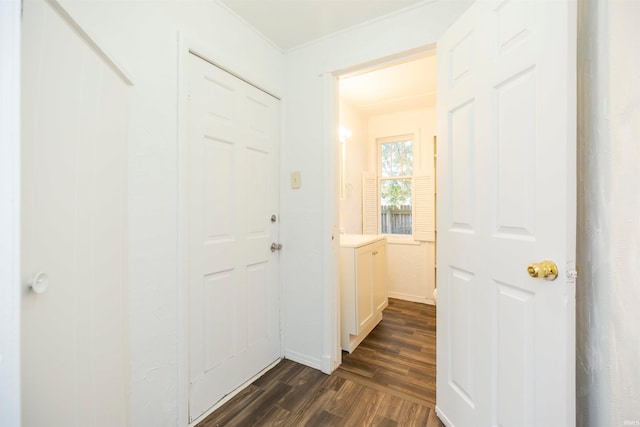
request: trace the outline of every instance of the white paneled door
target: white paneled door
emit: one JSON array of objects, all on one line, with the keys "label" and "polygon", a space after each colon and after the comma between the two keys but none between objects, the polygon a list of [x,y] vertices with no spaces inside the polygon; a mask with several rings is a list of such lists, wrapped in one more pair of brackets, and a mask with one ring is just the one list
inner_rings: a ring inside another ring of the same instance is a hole
[{"label": "white paneled door", "polygon": [[[128,426],[128,304],[126,257],[127,143],[127,84],[104,59],[92,43],[75,28],[51,1],[24,1],[22,37],[22,279],[22,423],[23,427]],[[34,288],[41,293],[34,292],[29,284],[36,277]]]},{"label": "white paneled door", "polygon": [[280,291],[278,279],[278,252],[272,252],[270,248],[278,240],[278,140],[279,100],[190,53],[189,58],[188,145],[186,149],[188,160],[188,244],[190,363],[190,419],[195,419],[232,391],[280,357]]},{"label": "white paneled door", "polygon": [[[448,426],[566,426],[575,425],[575,280],[573,276],[575,255],[576,43],[576,3],[569,0],[545,1],[477,1],[438,41],[438,276],[437,413]],[[544,265],[534,265],[544,260],[553,261],[559,270],[555,281],[529,275],[544,276]]]}]

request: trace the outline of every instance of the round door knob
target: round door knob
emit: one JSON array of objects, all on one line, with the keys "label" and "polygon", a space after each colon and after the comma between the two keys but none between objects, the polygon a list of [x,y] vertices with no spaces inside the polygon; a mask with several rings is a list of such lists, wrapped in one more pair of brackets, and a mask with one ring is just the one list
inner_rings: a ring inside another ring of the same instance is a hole
[{"label": "round door knob", "polygon": [[282,248],[282,244],[276,243],[272,243],[271,247],[270,248],[271,252],[273,252],[280,251]]},{"label": "round door knob", "polygon": [[47,274],[43,272],[39,272],[35,274],[29,284],[33,292],[40,294],[44,293],[48,289],[49,279]]},{"label": "round door knob", "polygon": [[556,279],[558,274],[558,270],[556,264],[548,260],[546,260],[539,263],[533,263],[528,266],[527,269],[529,275],[534,278],[544,278],[545,280],[552,281]]}]

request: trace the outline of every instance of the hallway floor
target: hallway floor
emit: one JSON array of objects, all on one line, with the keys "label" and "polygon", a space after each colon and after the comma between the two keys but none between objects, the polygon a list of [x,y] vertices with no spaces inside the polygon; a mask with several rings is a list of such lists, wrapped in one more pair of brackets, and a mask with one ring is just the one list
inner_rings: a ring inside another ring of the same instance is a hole
[{"label": "hallway floor", "polygon": [[390,299],[382,321],[352,354],[343,353],[343,363],[330,377],[319,371],[288,360],[283,361],[201,422],[197,427],[240,426],[413,426],[439,427],[443,425],[435,414],[435,367],[436,355],[435,346],[436,310],[433,306]]}]

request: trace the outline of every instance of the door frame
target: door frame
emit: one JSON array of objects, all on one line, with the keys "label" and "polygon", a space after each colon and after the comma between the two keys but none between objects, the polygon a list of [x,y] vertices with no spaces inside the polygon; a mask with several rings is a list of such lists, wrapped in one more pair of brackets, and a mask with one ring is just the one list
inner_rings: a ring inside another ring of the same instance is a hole
[{"label": "door frame", "polygon": [[0,170],[0,235],[8,237],[0,240],[0,356],[1,360],[0,379],[0,395],[4,396],[0,403],[0,425],[20,425],[21,420],[20,343],[21,289],[20,270],[20,185],[21,163],[20,138],[21,54],[21,2],[17,0],[0,1],[0,63],[8,65],[0,67],[0,91],[3,95],[0,99]]},{"label": "door frame", "polygon": [[323,264],[322,324],[323,328],[321,368],[322,372],[329,374],[339,367],[342,361],[340,338],[340,301],[338,261],[337,257],[339,246],[339,200],[338,165],[339,90],[338,79],[383,68],[416,59],[437,52],[437,46],[435,42],[413,49],[399,52],[362,63],[357,63],[341,69],[321,73],[323,98],[322,109],[322,140],[324,144],[323,155],[324,168],[322,193],[323,207],[323,235],[332,237],[323,240]]},{"label": "door frame", "polygon": [[[280,96],[253,83],[226,65],[230,61],[225,61],[222,54],[214,51],[215,46],[200,39],[187,30],[178,30],[177,39],[177,123],[177,224],[177,279],[178,287],[176,296],[178,317],[177,334],[178,347],[177,352],[177,387],[176,394],[178,418],[177,426],[194,426],[235,395],[246,385],[250,384],[255,378],[251,379],[236,390],[230,393],[208,410],[193,421],[189,420],[189,388],[190,383],[189,366],[189,298],[188,243],[188,159],[186,147],[188,140],[188,95],[189,61],[190,55],[196,55],[260,90],[280,100],[280,112],[282,108],[282,101]],[[281,303],[279,315],[280,333],[280,358],[283,357],[284,348],[282,296],[282,282],[279,274],[280,299]],[[282,165],[281,134],[279,131],[278,160]],[[255,376],[258,377],[276,364],[267,367]],[[277,126],[282,127],[282,113]],[[278,211],[281,211],[280,199],[278,201]]]}]

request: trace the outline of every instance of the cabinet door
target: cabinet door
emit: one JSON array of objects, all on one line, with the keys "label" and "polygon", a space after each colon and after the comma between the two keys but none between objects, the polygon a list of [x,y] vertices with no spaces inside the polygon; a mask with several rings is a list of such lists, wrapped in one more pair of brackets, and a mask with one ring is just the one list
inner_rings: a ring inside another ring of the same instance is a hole
[{"label": "cabinet door", "polygon": [[373,272],[372,276],[373,286],[373,303],[375,312],[380,312],[388,306],[387,283],[387,248],[384,242],[373,249],[372,255],[373,263]]},{"label": "cabinet door", "polygon": [[372,283],[373,259],[371,245],[366,246],[358,249],[356,263],[357,267],[357,314],[358,334],[360,333],[372,317],[374,313],[373,306]]}]

